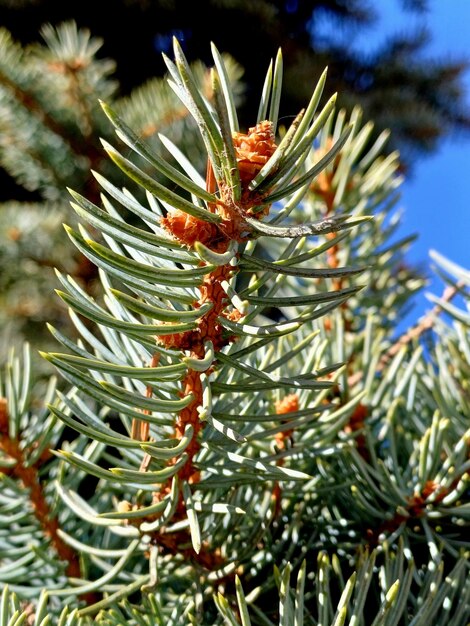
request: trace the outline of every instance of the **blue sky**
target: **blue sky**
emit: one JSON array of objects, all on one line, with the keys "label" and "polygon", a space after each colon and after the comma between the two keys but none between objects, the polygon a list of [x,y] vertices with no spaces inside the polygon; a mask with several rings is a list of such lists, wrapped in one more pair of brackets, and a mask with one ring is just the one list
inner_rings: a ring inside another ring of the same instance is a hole
[{"label": "blue sky", "polygon": [[[424,264],[429,269],[432,263],[428,253],[432,249],[466,269],[470,269],[470,138],[466,139],[455,137],[445,141],[436,153],[417,162],[412,177],[403,184],[400,206],[403,212],[401,234],[418,233],[418,240],[411,246],[408,256],[410,261]],[[431,34],[431,39],[426,49],[426,56],[430,58],[442,58],[452,60],[470,59],[470,0],[429,0],[429,11],[423,15],[403,11],[401,2],[397,0],[381,0],[372,4],[381,16],[380,23],[369,30],[360,32],[353,40],[353,45],[362,49],[373,49],[391,33],[413,31],[415,27],[427,25]],[[428,291],[440,296],[444,283],[438,278],[433,278],[423,293],[417,296],[413,309],[403,322],[412,323],[433,306],[424,295]],[[470,108],[470,70],[464,79]]]},{"label": "blue sky", "polygon": [[[418,162],[413,177],[406,181],[402,189],[403,225],[401,230],[405,233],[416,232],[419,236],[409,252],[409,259],[431,265],[429,250],[433,249],[463,267],[470,269],[470,137],[466,139],[455,137],[445,141],[437,153]],[[454,59],[470,58],[470,0],[430,0],[428,13],[413,20],[401,11],[397,0],[383,0],[375,5],[381,7],[383,32],[409,28],[424,21],[429,27],[432,37],[427,50],[429,55]],[[417,297],[415,306],[410,316],[410,321],[423,314],[431,306],[424,293]],[[433,279],[427,290],[439,295],[443,287],[442,280]],[[468,104],[470,108],[470,70],[465,77]]]}]

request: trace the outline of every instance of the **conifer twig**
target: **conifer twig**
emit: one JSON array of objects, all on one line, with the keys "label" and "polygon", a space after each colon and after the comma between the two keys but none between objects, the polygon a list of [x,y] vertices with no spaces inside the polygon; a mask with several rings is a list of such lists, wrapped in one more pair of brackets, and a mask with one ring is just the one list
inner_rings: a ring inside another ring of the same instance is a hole
[{"label": "conifer twig", "polygon": [[[35,518],[37,519],[44,533],[50,540],[55,549],[60,560],[66,563],[65,574],[72,578],[80,578],[81,574],[79,554],[63,541],[59,533],[60,529],[58,519],[52,514],[40,481],[38,468],[43,461],[43,457],[39,458],[37,462],[29,466],[25,463],[25,452],[22,448],[20,442],[11,438],[8,433],[8,404],[6,398],[0,398],[0,449],[6,455],[16,461],[15,467],[0,468],[0,472],[11,476],[19,480],[29,492],[29,496]],[[83,594],[82,599],[89,603],[97,602],[96,594]]]},{"label": "conifer twig", "polygon": [[[385,353],[379,361],[378,371],[382,371],[384,368],[397,353],[401,347],[408,344],[415,339],[417,339],[426,331],[433,328],[437,316],[444,310],[438,303],[430,312],[420,318],[417,323],[408,330],[402,335],[398,339]],[[445,302],[450,302],[459,292],[464,285],[461,281],[454,286],[449,286],[445,288],[441,298]]]},{"label": "conifer twig", "polygon": [[[442,311],[442,306],[437,304],[432,310],[418,320],[418,322],[398,338],[382,356],[377,366],[377,373],[382,372],[385,367],[403,346],[407,345],[412,341],[419,338],[425,331],[432,329],[437,317]],[[445,302],[450,302],[459,292],[464,285],[461,281],[454,286],[449,286],[445,288],[441,299]],[[347,381],[350,387],[356,384],[363,378],[363,371],[354,373]]]}]

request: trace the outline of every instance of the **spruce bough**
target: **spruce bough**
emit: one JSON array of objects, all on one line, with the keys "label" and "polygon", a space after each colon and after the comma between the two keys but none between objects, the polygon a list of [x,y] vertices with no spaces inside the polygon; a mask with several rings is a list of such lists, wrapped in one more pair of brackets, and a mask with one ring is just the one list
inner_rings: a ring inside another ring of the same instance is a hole
[{"label": "spruce bough", "polygon": [[[116,132],[117,144],[103,141],[104,150],[130,183],[121,188],[98,172],[92,172],[102,191],[99,204],[71,189],[71,204],[82,224],[65,230],[78,251],[98,268],[102,292],[94,298],[72,277],[59,273],[60,295],[81,338],[76,341],[51,326],[52,335],[65,351],[42,354],[59,371],[61,384],[50,383],[42,409],[33,408],[27,345],[21,358],[13,354],[0,385],[1,512],[0,575],[4,583],[0,623],[137,624],[416,625],[434,623],[463,626],[469,621],[468,531],[468,315],[450,302],[457,291],[465,298],[469,274],[435,253],[434,258],[449,287],[431,314],[397,342],[391,333],[402,308],[421,280],[400,263],[407,241],[390,243],[397,223],[391,213],[400,181],[398,155],[380,156],[385,137],[370,145],[371,124],[362,125],[359,109],[349,117],[335,110],[335,96],[318,106],[327,82],[325,71],[305,108],[284,128],[278,119],[282,85],[282,52],[268,68],[257,119],[246,132],[240,129],[227,69],[214,45],[210,97],[199,88],[178,41],[174,40],[174,60],[165,57],[170,85],[193,118],[202,139],[206,172],[200,173],[174,142],[161,134],[162,151],[153,151],[105,101],[100,105]],[[437,337],[424,351],[421,339],[429,327]]]}]

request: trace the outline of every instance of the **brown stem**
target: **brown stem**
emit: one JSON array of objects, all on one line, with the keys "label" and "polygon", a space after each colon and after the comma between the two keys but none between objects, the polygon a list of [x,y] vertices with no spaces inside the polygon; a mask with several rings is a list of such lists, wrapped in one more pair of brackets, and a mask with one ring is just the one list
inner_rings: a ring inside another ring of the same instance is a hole
[{"label": "brown stem", "polygon": [[[131,438],[141,441],[147,441],[149,436],[149,422],[144,419],[141,420],[135,419],[132,420],[131,434]],[[149,367],[153,368],[157,367],[161,356],[157,353],[152,357]],[[147,386],[146,391],[146,397],[150,398],[153,394],[153,390],[151,386]],[[149,410],[142,410],[142,415],[149,414]],[[141,468],[142,471],[146,471],[144,470]]]},{"label": "brown stem", "polygon": [[[213,307],[199,319],[197,329],[179,334],[160,335],[157,340],[164,346],[182,349],[193,358],[202,359],[205,353],[204,342],[211,341],[216,352],[233,339],[225,337],[218,317],[225,314],[227,298],[221,284],[230,278],[233,268],[230,264],[218,267],[205,276],[200,287],[200,297],[193,305],[197,309],[209,301]],[[180,411],[175,422],[175,437],[180,440],[184,435],[187,426],[191,425],[193,429],[193,437],[186,450],[187,460],[184,466],[178,471],[178,476],[181,480],[193,483],[200,481],[199,472],[194,464],[194,459],[200,449],[200,433],[203,426],[198,411],[203,402],[202,373],[189,368],[182,382],[181,397],[193,396],[190,404]],[[161,529],[158,533],[158,545],[168,551],[175,549],[174,540],[179,544],[191,543],[187,532],[178,533],[172,538]],[[145,412],[143,412],[143,420],[133,420],[131,437],[145,441],[148,437],[148,424],[145,420]],[[220,557],[206,548],[205,555],[193,555],[197,562],[205,566],[206,562],[213,562],[214,566],[220,565]],[[161,500],[171,489],[171,479],[152,495],[154,502]],[[149,455],[145,455],[141,464],[140,471],[146,472],[152,459]],[[184,516],[184,503],[181,496],[175,515],[177,519]],[[152,358],[151,366],[155,368],[158,364],[158,354]],[[153,392],[151,387],[147,387],[146,395],[150,397]],[[168,460],[168,464],[174,464],[177,458]],[[133,506],[125,502],[125,506]]]},{"label": "brown stem", "polygon": [[8,420],[7,401],[5,397],[0,397],[0,435],[8,432]]},{"label": "brown stem", "polygon": [[[190,343],[191,356],[199,359],[204,357],[204,343],[210,340],[217,351],[226,343],[222,336],[223,329],[217,318],[224,313],[227,297],[222,287],[222,282],[228,279],[233,270],[229,264],[217,268],[206,276],[200,289],[200,300],[194,305],[199,307],[207,302],[211,302],[213,306],[208,313],[200,318],[197,330],[185,339]],[[188,424],[192,424],[194,431],[193,440],[186,450],[188,460],[184,467],[179,471],[180,478],[195,481],[199,480],[198,475],[193,466],[193,460],[200,447],[199,435],[202,425],[197,409],[202,406],[203,392],[201,379],[202,373],[189,369],[183,382],[183,397],[192,394],[193,398],[192,402],[180,412],[175,427],[175,432],[177,439],[182,437]]]},{"label": "brown stem", "polygon": [[[412,341],[417,339],[426,331],[432,329],[438,315],[442,312],[443,308],[439,303],[433,309],[419,320],[412,328],[408,330],[402,335],[398,339],[382,356],[377,366],[377,372],[380,373],[399,351],[403,346],[407,345]],[[450,286],[445,289],[441,298],[445,302],[450,302],[460,291],[464,286],[463,282],[459,282],[454,286]],[[363,377],[363,372],[361,371],[349,376],[348,383],[350,387],[358,383]]]},{"label": "brown stem", "polygon": [[[79,556],[75,551],[62,540],[58,532],[60,528],[58,520],[51,512],[43,491],[39,476],[38,467],[41,463],[41,459],[34,465],[26,466],[25,459],[25,451],[21,449],[19,441],[11,439],[8,433],[8,410],[6,398],[0,398],[0,449],[8,456],[16,460],[16,465],[12,468],[5,469],[0,468],[0,472],[5,473],[19,480],[29,492],[29,496],[35,516],[42,528],[44,535],[49,538],[58,555],[59,559],[67,564],[65,570],[67,576],[80,579],[81,575]],[[81,598],[89,603],[96,602],[98,598],[93,594],[84,594]]]},{"label": "brown stem", "polygon": [[[204,357],[204,342],[211,341],[217,351],[231,339],[223,338],[221,325],[217,318],[224,313],[227,297],[222,287],[222,282],[228,279],[233,269],[229,264],[217,268],[204,277],[200,290],[200,299],[193,305],[198,308],[208,301],[214,306],[199,319],[197,330],[173,335],[162,335],[158,338],[161,343],[185,350],[194,358],[200,359]],[[200,479],[199,471],[194,464],[194,459],[200,449],[200,433],[203,427],[198,411],[203,402],[202,372],[188,369],[182,383],[181,397],[192,395],[192,402],[179,412],[175,424],[175,438],[182,439],[188,425],[193,426],[193,438],[186,449],[187,461],[178,473],[178,477],[183,481],[196,484]],[[218,568],[222,565],[223,560],[218,550],[212,550],[210,546],[205,544],[199,554],[184,546],[192,544],[188,530],[167,534],[163,528],[156,532],[153,538],[162,552],[179,555],[188,561],[194,561],[204,568],[211,570]],[[171,490],[172,478],[153,494],[154,503],[160,500]],[[175,514],[175,520],[185,517],[185,506],[181,493]],[[132,437],[142,439],[142,425],[147,422],[136,420],[132,432]],[[145,455],[140,468],[141,472],[147,470],[152,457]],[[153,366],[157,365],[159,359],[155,356],[152,362]],[[152,389],[147,387],[147,395],[152,395]],[[167,463],[174,464],[177,459],[173,458]]]},{"label": "brown stem", "polygon": [[[425,331],[430,330],[433,326],[437,316],[441,313],[443,309],[441,305],[437,304],[431,311],[420,319],[417,324],[401,336],[387,351],[382,357],[378,367],[380,372],[385,367],[398,352],[403,345],[407,345],[413,340],[419,338]],[[464,285],[462,281],[455,286],[449,286],[445,288],[441,299],[445,302],[449,302],[457,295]]]}]

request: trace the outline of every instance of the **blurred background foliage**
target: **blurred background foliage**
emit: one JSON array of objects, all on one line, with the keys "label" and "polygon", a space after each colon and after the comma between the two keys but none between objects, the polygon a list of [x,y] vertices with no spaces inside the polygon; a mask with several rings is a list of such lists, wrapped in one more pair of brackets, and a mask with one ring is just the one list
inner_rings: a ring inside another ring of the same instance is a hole
[{"label": "blurred background foliage", "polygon": [[[58,0],[1,0],[0,5],[3,24],[20,43],[27,44],[37,41],[40,27],[46,22],[56,25],[71,19],[104,41],[99,55],[116,61],[114,76],[118,82],[120,95],[127,95],[144,82],[166,72],[161,53],[169,53],[173,34],[181,41],[188,59],[210,63],[207,41],[213,41],[218,48],[233,56],[243,68],[246,98],[240,115],[245,125],[251,125],[254,116],[252,90],[263,82],[267,65],[278,48],[282,46],[285,63],[283,114],[294,116],[309,98],[311,87],[327,65],[329,87],[340,94],[339,105],[350,109],[357,104],[364,110],[364,118],[374,120],[377,133],[387,127],[392,133],[390,149],[400,148],[402,162],[409,164],[423,152],[433,151],[443,137],[454,130],[469,131],[470,113],[465,105],[462,78],[469,61],[425,58],[430,35],[424,27],[415,32],[386,37],[375,53],[366,54],[340,41],[333,31],[327,36],[322,26],[325,17],[334,20],[338,32],[374,31],[379,21],[380,4],[366,0],[212,0],[120,0],[112,2],[103,11],[96,11],[96,3],[88,0],[62,2]],[[425,15],[429,0],[403,0],[401,4],[404,13]]]},{"label": "blurred background foliage", "polygon": [[[67,186],[78,191],[91,200],[99,203],[98,187],[89,170],[98,171],[118,185],[125,184],[109,166],[99,138],[110,138],[111,131],[98,102],[100,98],[112,103],[121,116],[157,150],[162,148],[157,135],[165,132],[199,167],[200,141],[181,106],[167,86],[162,52],[170,54],[172,36],[178,37],[201,85],[209,87],[207,65],[211,65],[209,40],[224,52],[238,101],[240,123],[245,129],[254,124],[259,90],[271,59],[282,47],[285,68],[281,118],[287,125],[308,101],[312,86],[328,66],[325,100],[338,91],[338,107],[349,113],[358,105],[365,119],[374,123],[370,144],[387,128],[391,133],[384,150],[400,152],[400,167],[408,173],[419,157],[437,150],[439,143],[452,134],[469,132],[470,114],[465,105],[463,77],[468,65],[466,60],[427,59],[424,54],[429,35],[423,28],[414,33],[387,38],[374,54],[363,54],[320,27],[325,17],[337,24],[338,33],[374,29],[379,16],[377,4],[363,0],[282,0],[253,2],[241,0],[121,0],[98,7],[89,0],[0,0],[0,179],[0,359],[5,361],[9,347],[24,339],[47,350],[49,337],[45,329],[46,320],[59,327],[68,324],[54,296],[55,268],[73,275],[92,294],[97,287],[95,269],[71,247],[60,224],[72,222]],[[403,1],[402,11],[423,15],[429,4],[424,0]]]}]

